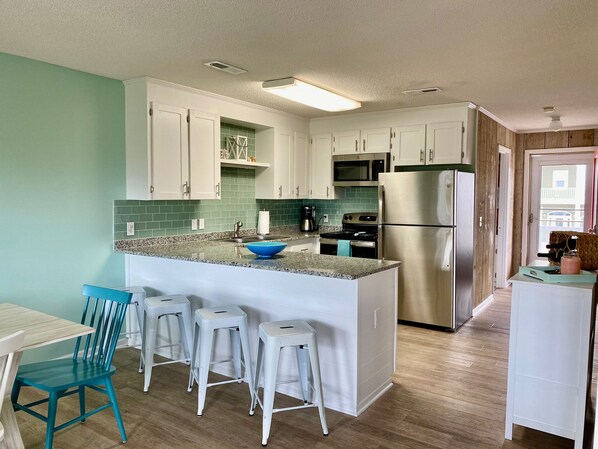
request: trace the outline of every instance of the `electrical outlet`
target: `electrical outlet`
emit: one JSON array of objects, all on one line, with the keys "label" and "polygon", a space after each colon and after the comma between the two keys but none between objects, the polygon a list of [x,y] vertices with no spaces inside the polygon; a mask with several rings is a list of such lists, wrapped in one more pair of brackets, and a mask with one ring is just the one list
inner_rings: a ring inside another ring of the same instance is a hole
[{"label": "electrical outlet", "polygon": [[198,220],[196,219],[191,219],[191,230],[197,230],[198,228]]},{"label": "electrical outlet", "polygon": [[134,236],[135,233],[134,222],[127,222],[127,228],[126,235],[129,236]]},{"label": "electrical outlet", "polygon": [[205,220],[202,218],[200,218],[199,221],[199,229],[204,229],[205,227]]},{"label": "electrical outlet", "polygon": [[323,217],[323,221],[324,223],[328,223],[329,221],[329,219],[328,214],[324,214]]}]

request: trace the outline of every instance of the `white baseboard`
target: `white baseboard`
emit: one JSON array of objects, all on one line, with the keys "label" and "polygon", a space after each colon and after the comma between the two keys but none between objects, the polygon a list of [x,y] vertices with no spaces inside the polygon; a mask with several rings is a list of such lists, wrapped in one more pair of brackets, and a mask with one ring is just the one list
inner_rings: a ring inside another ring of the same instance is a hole
[{"label": "white baseboard", "polygon": [[473,314],[474,318],[477,315],[485,308],[494,300],[494,295],[492,294],[486,298],[483,302],[473,309]]}]

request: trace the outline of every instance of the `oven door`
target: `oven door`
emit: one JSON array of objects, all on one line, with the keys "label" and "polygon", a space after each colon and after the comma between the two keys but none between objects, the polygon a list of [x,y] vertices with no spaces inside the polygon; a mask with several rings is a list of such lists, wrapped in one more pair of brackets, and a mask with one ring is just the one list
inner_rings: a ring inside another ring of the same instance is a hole
[{"label": "oven door", "polygon": [[[355,241],[351,240],[351,256],[360,258],[377,259],[377,246],[376,242],[370,241]],[[338,240],[332,239],[320,238],[320,254],[337,255]]]}]

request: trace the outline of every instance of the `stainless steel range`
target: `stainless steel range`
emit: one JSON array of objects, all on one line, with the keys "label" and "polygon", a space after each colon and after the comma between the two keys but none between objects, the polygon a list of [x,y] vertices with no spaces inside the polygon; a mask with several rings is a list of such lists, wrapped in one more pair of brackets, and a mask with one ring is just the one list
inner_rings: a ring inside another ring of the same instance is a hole
[{"label": "stainless steel range", "polygon": [[376,259],[378,251],[378,239],[377,212],[353,212],[344,214],[342,221],[342,230],[337,232],[325,233],[320,234],[320,254],[337,255],[337,251],[339,246],[339,241],[347,241],[350,248],[350,256],[356,257]]}]

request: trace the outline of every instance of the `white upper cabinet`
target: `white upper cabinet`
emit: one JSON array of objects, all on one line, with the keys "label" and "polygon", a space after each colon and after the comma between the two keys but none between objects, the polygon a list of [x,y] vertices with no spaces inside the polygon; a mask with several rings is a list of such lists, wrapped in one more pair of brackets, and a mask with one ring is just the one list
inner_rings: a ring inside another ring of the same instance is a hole
[{"label": "white upper cabinet", "polygon": [[294,171],[294,135],[292,131],[282,130],[277,134],[275,151],[276,155],[273,167],[275,171],[276,183],[278,191],[277,199],[293,199],[295,194]]},{"label": "white upper cabinet", "polygon": [[220,177],[220,156],[219,151],[220,129],[220,116],[195,110],[189,110],[189,147],[190,199],[220,199],[221,184]]},{"label": "white upper cabinet", "polygon": [[428,151],[427,160],[427,164],[457,164],[461,163],[464,155],[462,147],[463,135],[464,130],[462,121],[452,121],[454,122],[432,123],[427,126],[426,142]]},{"label": "white upper cabinet", "polygon": [[390,152],[390,128],[374,128],[349,131],[335,132],[333,135],[333,155],[343,155],[361,153],[386,153]]},{"label": "white upper cabinet", "polygon": [[406,126],[393,128],[391,168],[395,166],[460,164],[464,163],[463,136],[464,128],[461,120],[452,122],[432,123],[425,125]]},{"label": "white upper cabinet", "polygon": [[188,196],[189,176],[189,158],[187,128],[187,109],[152,102],[150,111],[151,119],[151,184],[149,189],[152,199],[184,199]]},{"label": "white upper cabinet", "polygon": [[373,129],[361,129],[361,151],[365,153],[386,153],[390,152],[390,144],[391,132],[390,128],[377,128]]},{"label": "white upper cabinet", "polygon": [[360,141],[360,133],[359,129],[354,131],[350,131],[336,132],[333,135],[333,155],[354,154],[361,152]]},{"label": "white upper cabinet", "polygon": [[334,196],[332,170],[332,133],[324,133],[311,136],[311,140],[310,159],[311,163],[310,174],[310,193],[309,197],[313,199],[332,199]]},{"label": "white upper cabinet", "polygon": [[391,166],[412,165],[424,165],[426,158],[426,125],[416,125],[412,126],[406,126],[394,128],[393,132],[391,156]]},{"label": "white upper cabinet", "polygon": [[309,190],[310,167],[309,150],[309,140],[306,134],[295,132],[294,135],[294,174],[295,198],[299,199],[308,198]]}]

